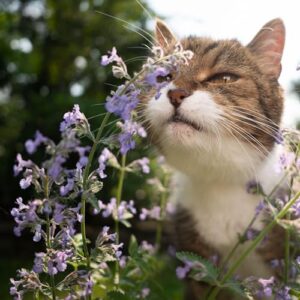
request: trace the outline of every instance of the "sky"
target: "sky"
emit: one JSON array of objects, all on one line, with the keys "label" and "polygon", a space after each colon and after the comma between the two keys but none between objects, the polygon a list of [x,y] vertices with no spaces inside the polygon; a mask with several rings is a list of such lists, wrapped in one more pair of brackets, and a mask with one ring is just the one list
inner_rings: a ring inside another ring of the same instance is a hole
[{"label": "sky", "polygon": [[[162,17],[175,34],[180,37],[192,34],[203,36],[208,36],[214,38],[236,38],[244,44],[248,44],[255,35],[264,24],[274,18],[280,18],[284,21],[286,28],[286,42],[282,62],[282,72],[279,81],[285,90],[286,98],[285,113],[283,121],[285,126],[292,126],[298,118],[300,121],[300,100],[291,92],[292,88],[292,82],[300,80],[300,71],[295,70],[300,62],[300,0],[210,0],[147,0],[148,5],[152,8],[156,15]],[[154,28],[154,21],[149,25]]]}]

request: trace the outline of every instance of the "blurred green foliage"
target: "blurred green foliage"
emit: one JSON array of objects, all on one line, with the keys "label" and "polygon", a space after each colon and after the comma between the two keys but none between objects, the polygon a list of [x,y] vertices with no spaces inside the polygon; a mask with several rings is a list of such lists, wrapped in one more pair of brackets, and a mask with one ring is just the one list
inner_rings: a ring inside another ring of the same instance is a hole
[{"label": "blurred green foliage", "polygon": [[[103,106],[98,104],[104,101],[106,96],[113,87],[104,83],[117,84],[110,74],[109,70],[99,66],[100,56],[115,45],[124,60],[145,55],[146,49],[141,47],[145,40],[139,35],[126,28],[126,24],[98,13],[100,11],[124,20],[141,28],[146,29],[147,15],[135,0],[95,0],[91,1],[75,0],[1,0],[0,5],[0,162],[1,166],[0,171],[1,183],[0,188],[1,206],[7,207],[13,203],[18,191],[16,180],[12,176],[12,167],[16,153],[25,151],[23,145],[25,140],[32,137],[37,129],[57,142],[59,138],[58,127],[64,113],[72,108],[73,104],[78,103],[85,114],[89,117],[103,113]],[[141,61],[134,61],[128,65],[135,71]],[[98,117],[90,122],[100,122]]]}]

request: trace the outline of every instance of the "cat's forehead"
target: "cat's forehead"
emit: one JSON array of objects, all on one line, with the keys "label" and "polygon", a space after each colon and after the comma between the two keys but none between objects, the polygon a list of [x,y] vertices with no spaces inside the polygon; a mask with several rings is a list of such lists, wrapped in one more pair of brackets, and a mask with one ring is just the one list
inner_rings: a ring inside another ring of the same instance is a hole
[{"label": "cat's forehead", "polygon": [[190,50],[194,53],[194,57],[191,63],[191,67],[198,69],[205,69],[222,68],[226,66],[228,68],[240,68],[243,66],[249,67],[252,62],[249,56],[249,52],[245,46],[244,46],[238,41],[234,39],[222,40],[214,40],[210,38],[205,38],[190,36],[189,37],[182,39],[181,42],[184,48]]}]

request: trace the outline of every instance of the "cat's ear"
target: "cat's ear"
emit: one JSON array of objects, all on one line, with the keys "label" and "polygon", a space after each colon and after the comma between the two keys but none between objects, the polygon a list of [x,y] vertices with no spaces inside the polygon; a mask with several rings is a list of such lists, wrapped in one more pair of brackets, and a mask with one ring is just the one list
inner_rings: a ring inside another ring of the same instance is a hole
[{"label": "cat's ear", "polygon": [[165,23],[159,19],[156,20],[155,35],[155,39],[156,43],[164,49],[168,48],[169,45],[176,43],[176,39],[177,40],[171,31]]},{"label": "cat's ear", "polygon": [[268,75],[278,78],[281,72],[281,60],[284,47],[285,39],[285,29],[283,21],[278,18],[273,20],[272,20],[263,26],[261,30],[257,34],[251,42],[247,46],[250,50],[257,58],[259,64],[264,72]]}]

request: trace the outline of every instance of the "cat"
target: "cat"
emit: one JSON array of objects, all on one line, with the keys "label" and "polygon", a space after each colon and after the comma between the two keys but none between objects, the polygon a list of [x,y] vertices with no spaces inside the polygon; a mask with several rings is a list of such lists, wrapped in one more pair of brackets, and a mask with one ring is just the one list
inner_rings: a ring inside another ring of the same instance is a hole
[{"label": "cat", "polygon": [[[246,191],[247,183],[252,180],[260,182],[266,192],[270,191],[279,180],[273,170],[277,156],[276,135],[280,126],[284,102],[282,89],[278,82],[281,69],[281,60],[285,39],[285,28],[282,19],[274,19],[263,26],[250,43],[244,47],[238,40],[220,40],[191,36],[180,40],[183,48],[190,50],[195,54],[188,65],[181,66],[161,92],[160,99],[149,98],[145,100],[144,115],[152,142],[166,158],[167,163],[175,169],[174,181],[171,199],[176,202],[177,208],[174,218],[177,250],[185,250],[194,252],[206,258],[216,254],[220,257],[220,261],[227,255],[249,223],[261,198]],[[277,243],[275,251],[272,246],[272,239],[265,243],[265,247],[250,254],[239,268],[237,274],[242,277],[254,275],[263,278],[269,278],[274,272],[266,262],[282,254],[280,231],[275,230],[272,234]],[[178,40],[164,22],[158,20],[156,24],[156,41],[167,53],[172,50]],[[205,286],[190,281],[186,299],[190,300],[203,299]],[[262,219],[258,218],[253,227],[258,230],[263,227]],[[233,299],[233,296],[223,294],[218,299],[226,300]],[[239,248],[244,249],[246,243]]]}]

